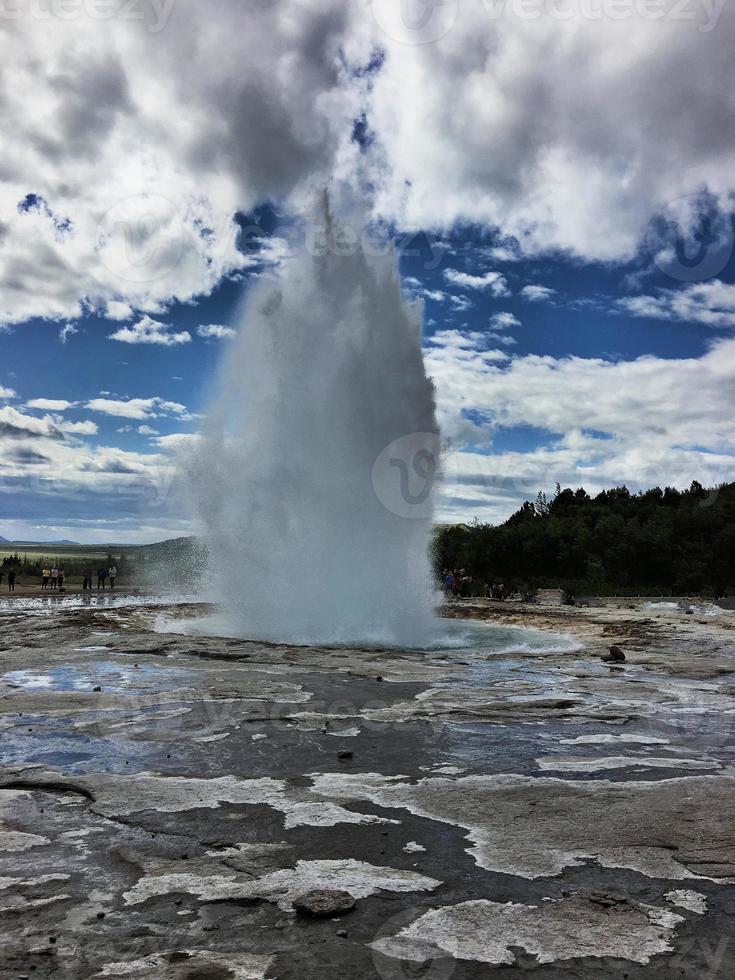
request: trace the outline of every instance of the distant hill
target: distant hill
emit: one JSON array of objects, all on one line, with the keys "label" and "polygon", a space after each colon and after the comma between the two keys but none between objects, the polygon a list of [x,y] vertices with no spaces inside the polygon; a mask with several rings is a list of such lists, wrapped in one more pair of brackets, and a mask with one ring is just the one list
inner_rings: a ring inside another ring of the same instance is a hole
[{"label": "distant hill", "polygon": [[562,587],[576,594],[721,595],[735,591],[735,483],[707,490],[695,481],[687,491],[659,487],[634,495],[624,486],[591,497],[582,489],[558,489],[550,501],[541,492],[534,503],[527,502],[501,526],[478,524],[440,528],[435,535],[434,560],[439,574],[445,568],[465,568],[477,583],[502,583],[513,588]]},{"label": "distant hill", "polygon": [[22,547],[39,546],[80,546],[79,542],[65,539],[50,541],[36,541],[22,540],[16,541],[0,536],[0,543],[8,544],[14,546]]}]

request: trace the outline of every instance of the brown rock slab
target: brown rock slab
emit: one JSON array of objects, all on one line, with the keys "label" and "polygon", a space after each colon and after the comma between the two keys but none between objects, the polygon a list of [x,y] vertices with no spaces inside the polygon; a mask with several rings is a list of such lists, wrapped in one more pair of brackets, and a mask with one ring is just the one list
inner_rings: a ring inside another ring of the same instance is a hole
[{"label": "brown rock slab", "polygon": [[316,889],[295,897],[292,904],[296,912],[303,916],[321,918],[342,915],[354,909],[356,902],[355,898],[347,891],[335,889]]}]

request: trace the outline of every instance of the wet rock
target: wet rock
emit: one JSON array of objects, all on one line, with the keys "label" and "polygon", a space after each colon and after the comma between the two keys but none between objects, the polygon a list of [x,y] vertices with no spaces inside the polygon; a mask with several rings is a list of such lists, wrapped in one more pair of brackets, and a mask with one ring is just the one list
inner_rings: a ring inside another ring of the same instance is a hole
[{"label": "wet rock", "polygon": [[610,648],[608,653],[602,656],[602,660],[609,663],[622,663],[626,661],[626,656],[623,650],[618,645],[612,645]]},{"label": "wet rock", "polygon": [[335,889],[316,889],[295,897],[292,904],[297,913],[304,916],[317,917],[328,917],[345,914],[355,908],[356,902],[355,898],[347,891]]},{"label": "wet rock", "polygon": [[352,759],[355,754],[351,751],[347,750],[343,750],[338,753],[338,759],[345,761]]}]

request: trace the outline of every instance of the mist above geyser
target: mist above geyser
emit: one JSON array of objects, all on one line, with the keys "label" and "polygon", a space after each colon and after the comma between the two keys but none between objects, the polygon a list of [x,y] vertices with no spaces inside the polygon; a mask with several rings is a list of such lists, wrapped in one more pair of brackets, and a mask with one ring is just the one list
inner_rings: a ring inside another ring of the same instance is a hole
[{"label": "mist above geyser", "polygon": [[311,248],[301,248],[250,289],[238,333],[225,360],[219,396],[207,422],[195,470],[197,508],[210,555],[206,581],[230,633],[252,638],[303,644],[383,644],[421,647],[436,636],[435,599],[428,551],[432,526],[432,497],[437,475],[439,442],[432,385],[426,375],[421,350],[422,305],[403,297],[394,248],[385,246],[375,254],[356,243],[347,248],[326,203],[319,210]]}]

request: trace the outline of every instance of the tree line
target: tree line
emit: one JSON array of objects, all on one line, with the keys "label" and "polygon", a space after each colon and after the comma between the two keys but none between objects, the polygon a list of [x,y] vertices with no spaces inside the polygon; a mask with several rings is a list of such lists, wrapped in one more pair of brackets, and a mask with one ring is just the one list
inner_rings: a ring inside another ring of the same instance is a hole
[{"label": "tree line", "polygon": [[558,484],[552,500],[541,492],[533,503],[528,501],[502,525],[476,523],[438,528],[434,543],[434,560],[438,575],[446,568],[465,568],[473,577],[476,594],[484,586],[503,581],[507,588],[531,591],[540,588],[562,588],[573,594],[684,595],[722,596],[735,590],[735,482],[707,490],[695,481],[687,491],[658,487],[633,495],[624,485],[592,497],[583,489],[562,489]]}]

